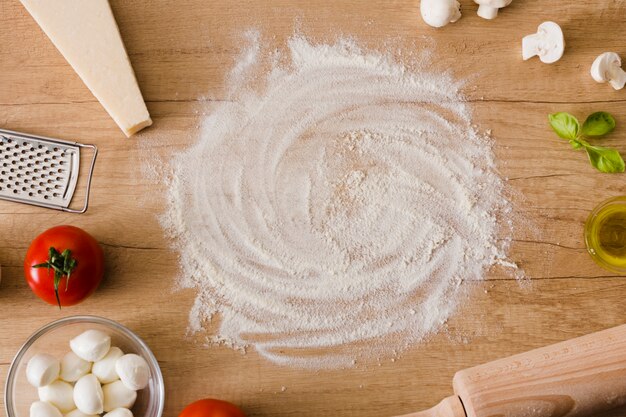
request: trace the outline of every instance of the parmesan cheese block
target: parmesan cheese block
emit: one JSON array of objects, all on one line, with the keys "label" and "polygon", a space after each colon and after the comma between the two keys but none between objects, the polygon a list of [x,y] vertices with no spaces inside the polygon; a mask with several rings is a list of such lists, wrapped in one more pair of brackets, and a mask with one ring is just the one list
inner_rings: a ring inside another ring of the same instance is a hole
[{"label": "parmesan cheese block", "polygon": [[111,9],[108,0],[20,0],[25,7],[91,91],[126,135],[130,136],[152,123],[138,85]]}]

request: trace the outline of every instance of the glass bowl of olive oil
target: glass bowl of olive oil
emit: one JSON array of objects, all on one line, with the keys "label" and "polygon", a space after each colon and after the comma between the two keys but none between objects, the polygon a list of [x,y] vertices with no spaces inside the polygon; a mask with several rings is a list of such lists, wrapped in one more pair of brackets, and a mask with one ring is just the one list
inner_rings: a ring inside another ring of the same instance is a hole
[{"label": "glass bowl of olive oil", "polygon": [[602,203],[591,212],[586,222],[585,229],[585,242],[589,253],[597,264],[610,271],[620,274],[626,274],[626,196],[622,196],[609,199]]}]

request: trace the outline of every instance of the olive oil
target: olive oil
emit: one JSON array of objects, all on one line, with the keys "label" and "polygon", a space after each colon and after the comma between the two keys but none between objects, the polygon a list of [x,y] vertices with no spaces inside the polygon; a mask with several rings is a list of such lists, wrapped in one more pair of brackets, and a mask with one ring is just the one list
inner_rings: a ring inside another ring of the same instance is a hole
[{"label": "olive oil", "polygon": [[623,274],[626,274],[626,197],[617,197],[604,202],[593,211],[589,217],[585,229],[585,239],[588,250],[594,260],[601,266],[611,271]]}]

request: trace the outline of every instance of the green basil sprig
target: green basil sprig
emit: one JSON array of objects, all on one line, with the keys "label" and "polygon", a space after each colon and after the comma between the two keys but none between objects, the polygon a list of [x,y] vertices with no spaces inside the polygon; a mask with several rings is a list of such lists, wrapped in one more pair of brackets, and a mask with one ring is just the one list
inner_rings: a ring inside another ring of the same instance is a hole
[{"label": "green basil sprig", "polygon": [[621,173],[625,171],[625,164],[623,159],[618,150],[591,145],[586,139],[603,136],[613,131],[616,124],[614,119],[609,113],[603,112],[597,112],[590,115],[586,120],[581,127],[575,116],[565,112],[554,113],[549,115],[549,121],[552,128],[558,136],[569,141],[570,145],[575,149],[584,149],[587,153],[591,165],[599,171],[606,173]]}]

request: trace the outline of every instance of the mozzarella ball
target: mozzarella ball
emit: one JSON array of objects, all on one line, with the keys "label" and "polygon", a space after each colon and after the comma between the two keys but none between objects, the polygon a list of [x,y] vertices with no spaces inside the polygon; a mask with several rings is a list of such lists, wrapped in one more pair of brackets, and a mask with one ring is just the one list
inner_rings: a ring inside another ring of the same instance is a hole
[{"label": "mozzarella ball", "polygon": [[73,388],[69,383],[59,380],[43,387],[38,388],[39,399],[42,401],[48,402],[64,413],[72,410],[76,408],[73,398]]},{"label": "mozzarella ball", "polygon": [[60,370],[60,364],[58,360],[52,356],[44,353],[40,353],[33,356],[28,362],[26,370],[26,374],[28,382],[35,387],[41,387],[49,384],[58,378]]},{"label": "mozzarella ball", "polygon": [[130,409],[134,404],[137,397],[137,392],[125,386],[123,382],[118,380],[109,384],[103,385],[102,388],[104,395],[104,411],[109,412],[118,408],[126,408]]},{"label": "mozzarella ball", "polygon": [[30,409],[30,417],[63,417],[62,413],[55,407],[51,404],[47,402],[41,401],[36,401],[31,404]]},{"label": "mozzarella ball", "polygon": [[94,363],[92,368],[92,372],[99,380],[103,384],[110,383],[119,379],[119,377],[116,371],[115,366],[118,359],[123,356],[122,350],[116,347],[111,347],[105,357],[98,361]]},{"label": "mozzarella ball", "polygon": [[124,408],[117,408],[108,413],[103,416],[106,417],[133,417],[133,413],[128,409]]},{"label": "mozzarella ball", "polygon": [[60,378],[65,381],[70,382],[75,382],[90,371],[91,367],[91,363],[82,359],[73,352],[68,352],[63,358],[61,362]]},{"label": "mozzarella ball", "polygon": [[100,384],[97,378],[92,374],[87,374],[79,379],[74,386],[73,398],[77,408],[82,412],[86,414],[99,414],[103,412],[104,408],[103,404],[104,400],[103,392]]},{"label": "mozzarella ball", "polygon": [[103,358],[109,350],[111,342],[111,338],[104,332],[97,330],[87,330],[70,341],[70,346],[73,352],[82,359],[89,362],[96,362]]},{"label": "mozzarella ball", "polygon": [[134,354],[126,354],[117,360],[115,367],[116,371],[124,385],[130,389],[135,390],[140,390],[146,387],[150,378],[150,372],[148,364],[141,356]]},{"label": "mozzarella ball", "polygon": [[99,415],[95,414],[86,414],[77,409],[74,410],[64,415],[64,417],[99,417]]}]

